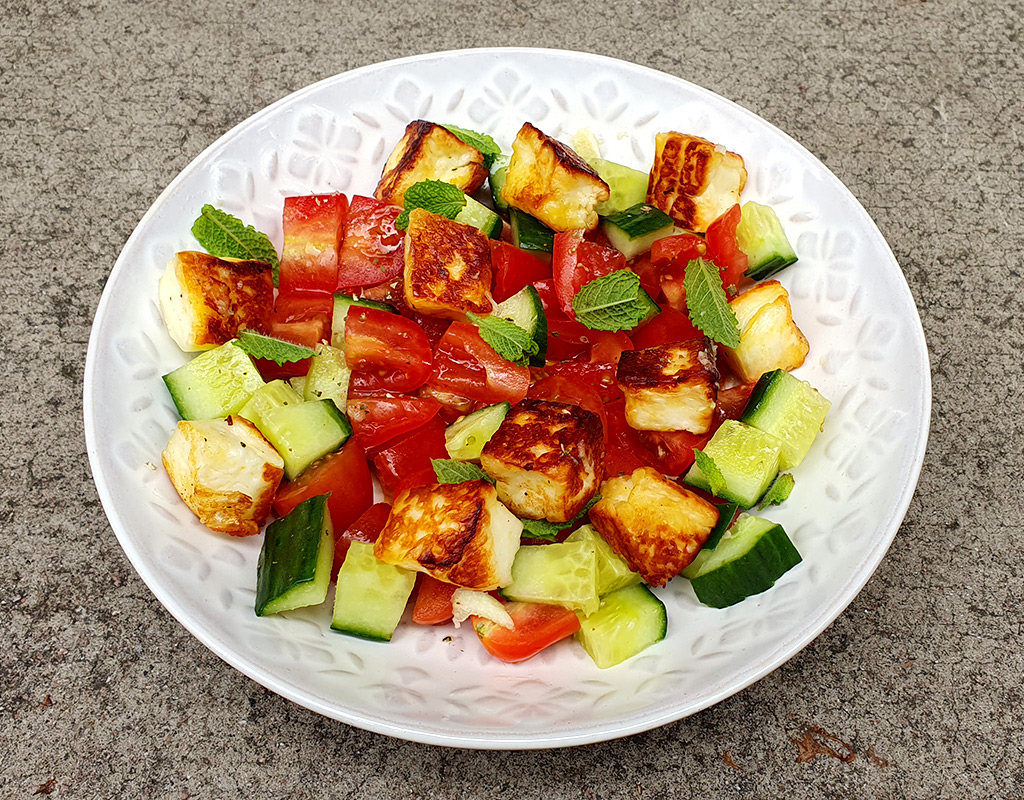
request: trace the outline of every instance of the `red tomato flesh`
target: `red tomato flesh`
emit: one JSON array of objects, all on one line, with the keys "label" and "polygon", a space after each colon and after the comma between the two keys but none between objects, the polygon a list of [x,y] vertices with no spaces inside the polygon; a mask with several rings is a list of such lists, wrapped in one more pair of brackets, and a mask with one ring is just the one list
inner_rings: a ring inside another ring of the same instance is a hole
[{"label": "red tomato flesh", "polygon": [[404,396],[349,396],[347,411],[356,438],[372,458],[380,445],[402,434],[421,426],[440,411],[442,404],[431,398]]},{"label": "red tomato flesh", "polygon": [[749,265],[749,258],[739,248],[736,238],[736,230],[741,217],[740,205],[736,204],[726,213],[710,224],[706,232],[707,255],[711,261],[717,265],[722,273],[723,285],[730,294],[734,294]]},{"label": "red tomato flesh", "polygon": [[458,587],[452,584],[441,581],[426,574],[419,574],[418,579],[417,592],[412,617],[413,621],[422,625],[434,625],[449,621],[453,616],[452,596]]},{"label": "red tomato flesh", "polygon": [[[330,340],[333,305],[333,295],[319,292],[294,292],[279,295],[267,327],[268,335],[311,348],[320,342]],[[254,362],[266,381],[307,375],[311,359],[285,363],[280,365],[273,361],[258,359]]]},{"label": "red tomato flesh", "polygon": [[554,288],[560,307],[566,315],[575,321],[575,313],[572,307],[572,300],[582,287],[593,280],[625,267],[625,257],[621,252],[584,239],[585,232],[581,230],[572,230],[555,234],[552,261]]},{"label": "red tomato flesh", "polygon": [[702,337],[703,333],[694,326],[688,315],[676,309],[670,305],[665,307],[646,324],[631,333],[634,346],[638,349],[643,349],[660,345],[678,342],[688,339]]},{"label": "red tomato flesh", "polygon": [[530,658],[549,646],[575,633],[581,627],[576,613],[561,606],[524,602],[509,602],[504,607],[514,621],[514,629],[507,629],[480,617],[471,617],[472,624],[482,644],[490,654],[503,661],[511,663],[520,662]]},{"label": "red tomato flesh", "polygon": [[351,439],[338,451],[325,457],[308,468],[295,481],[281,483],[273,502],[273,510],[280,516],[285,516],[301,502],[312,497],[329,493],[328,508],[335,532],[343,531],[357,519],[373,502],[373,489],[370,472],[363,449],[356,440]]},{"label": "red tomato flesh", "polygon": [[339,254],[348,208],[348,200],[343,194],[325,194],[285,198],[283,216],[284,241],[279,272],[279,288],[282,293],[299,290],[333,291],[337,283]]},{"label": "red tomato flesh", "polygon": [[386,503],[378,503],[370,506],[354,521],[346,528],[337,534],[332,575],[336,576],[347,554],[350,544],[355,541],[370,543],[376,542],[389,517],[391,506]]},{"label": "red tomato flesh", "polygon": [[383,492],[392,497],[404,488],[435,483],[436,479],[430,459],[448,459],[444,437],[445,423],[436,415],[423,425],[391,440],[374,456],[373,461]]},{"label": "red tomato flesh", "polygon": [[362,391],[382,390],[394,392],[408,392],[416,389],[424,383],[431,372],[432,357],[430,343],[424,330],[414,321],[400,315],[374,308],[353,305],[348,309],[345,326],[345,351],[346,361],[353,371],[353,388]]},{"label": "red tomato flesh", "polygon": [[527,284],[533,284],[537,281],[551,278],[552,274],[551,266],[532,255],[506,242],[492,240],[491,244],[494,285],[492,293],[494,300],[499,303],[523,289]]},{"label": "red tomato flesh", "polygon": [[353,196],[349,208],[339,260],[336,288],[343,291],[379,285],[396,277],[402,272],[404,255],[404,235],[396,229],[394,224],[402,209],[365,196]]},{"label": "red tomato flesh", "polygon": [[427,382],[428,387],[438,391],[454,394],[471,400],[489,404],[505,401],[515,404],[526,396],[530,382],[529,368],[520,366],[501,357],[481,338],[475,326],[461,322],[452,322],[437,346],[434,356],[433,371]]}]

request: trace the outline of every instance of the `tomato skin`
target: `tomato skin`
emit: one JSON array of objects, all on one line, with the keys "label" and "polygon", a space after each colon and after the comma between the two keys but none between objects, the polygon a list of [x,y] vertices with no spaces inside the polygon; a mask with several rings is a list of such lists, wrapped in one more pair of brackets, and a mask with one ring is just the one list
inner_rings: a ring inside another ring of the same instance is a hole
[{"label": "tomato skin", "polygon": [[689,317],[684,313],[670,306],[666,306],[648,322],[636,330],[632,332],[631,337],[636,348],[643,349],[660,345],[678,342],[688,339],[702,337],[703,333],[695,327]]},{"label": "tomato skin", "polygon": [[677,236],[669,237],[656,241],[652,247],[651,254],[652,265],[659,274],[658,280],[661,294],[671,307],[686,314],[684,279],[686,266],[692,260],[705,257],[706,243],[702,237],[689,233],[685,233]]},{"label": "tomato skin", "polygon": [[545,375],[558,375],[575,379],[587,383],[596,389],[605,403],[621,398],[622,394],[616,380],[617,364],[622,351],[634,348],[630,339],[624,332],[589,331],[589,359],[579,356],[555,363],[550,363],[542,369]]},{"label": "tomato skin", "polygon": [[393,496],[403,489],[437,482],[431,463],[431,459],[448,459],[444,438],[445,424],[438,416],[434,416],[421,426],[390,440],[372,459],[383,491],[389,496]]},{"label": "tomato skin", "polygon": [[756,381],[745,384],[740,384],[719,391],[718,395],[716,413],[724,419],[738,420],[744,412],[750,397],[756,385]]},{"label": "tomato skin", "polygon": [[496,658],[509,663],[515,663],[527,660],[549,646],[575,633],[581,627],[576,613],[561,606],[524,602],[509,602],[504,607],[514,621],[514,629],[506,629],[488,620],[475,616],[471,618],[473,627],[485,649]]},{"label": "tomato skin", "polygon": [[402,272],[404,257],[404,235],[396,229],[394,224],[402,209],[371,198],[357,195],[352,197],[345,226],[345,231],[338,262],[337,289],[343,291],[379,285],[395,278]]},{"label": "tomato skin", "polygon": [[495,301],[500,303],[518,292],[526,286],[540,280],[550,279],[552,275],[551,265],[509,243],[491,240],[492,267],[494,278],[494,284],[492,295]]},{"label": "tomato skin", "polygon": [[393,392],[408,392],[419,388],[431,373],[432,357],[429,340],[422,328],[411,319],[379,309],[360,306],[350,306],[346,317],[345,332],[345,359],[353,371],[353,387],[361,391],[380,389]]},{"label": "tomato skin", "polygon": [[[330,341],[333,306],[333,294],[318,292],[294,292],[278,296],[266,331],[269,335],[311,348],[321,341]],[[271,360],[258,359],[254,362],[266,381],[307,375],[311,359],[305,359],[280,365]]]},{"label": "tomato skin", "polygon": [[703,449],[718,427],[715,423],[708,432],[703,434],[695,434],[685,431],[638,431],[639,439],[654,459],[653,466],[665,475],[676,476],[685,473],[694,462],[693,449]]},{"label": "tomato skin", "polygon": [[528,368],[520,366],[501,357],[482,340],[475,326],[457,321],[451,323],[435,350],[433,370],[426,383],[429,388],[441,392],[451,393],[470,400],[490,404],[505,401],[515,404],[525,397],[529,388],[530,373]]},{"label": "tomato skin", "polygon": [[424,573],[418,576],[417,592],[412,617],[414,622],[423,625],[434,625],[449,621],[453,616],[452,596],[458,587],[453,584],[444,582]]},{"label": "tomato skin", "polygon": [[339,251],[344,233],[349,201],[343,193],[318,195],[285,197],[282,222],[284,239],[278,279],[279,289],[283,293],[299,290],[333,291],[337,283]]},{"label": "tomato skin", "polygon": [[391,506],[386,503],[376,503],[367,508],[361,515],[346,528],[337,534],[332,575],[336,577],[339,570],[347,554],[350,544],[354,541],[373,543],[377,540],[389,517]]},{"label": "tomato skin", "polygon": [[564,313],[571,319],[575,320],[575,313],[572,304],[572,300],[582,287],[593,280],[625,267],[625,257],[621,252],[584,239],[585,231],[578,229],[555,234],[552,261],[554,288],[559,305]]},{"label": "tomato skin", "polygon": [[278,516],[285,516],[301,502],[312,497],[330,492],[327,504],[335,532],[343,531],[357,519],[373,502],[373,488],[369,469],[363,449],[356,440],[350,439],[340,450],[323,458],[305,471],[295,481],[281,483],[273,502],[273,509]]},{"label": "tomato skin", "polygon": [[636,469],[643,466],[653,466],[654,459],[640,441],[638,432],[626,423],[624,411],[624,400],[619,399],[605,405],[605,411],[607,423],[605,469],[607,479],[622,474],[630,474]]},{"label": "tomato skin", "polygon": [[723,287],[732,295],[736,293],[737,288],[749,265],[749,259],[739,248],[736,238],[736,230],[741,217],[740,204],[735,204],[723,215],[710,224],[706,232],[707,256],[722,272]]},{"label": "tomato skin", "polygon": [[354,435],[372,459],[381,445],[400,435],[423,425],[440,411],[442,405],[432,398],[384,395],[380,396],[350,396],[348,400],[348,415],[353,427]]}]

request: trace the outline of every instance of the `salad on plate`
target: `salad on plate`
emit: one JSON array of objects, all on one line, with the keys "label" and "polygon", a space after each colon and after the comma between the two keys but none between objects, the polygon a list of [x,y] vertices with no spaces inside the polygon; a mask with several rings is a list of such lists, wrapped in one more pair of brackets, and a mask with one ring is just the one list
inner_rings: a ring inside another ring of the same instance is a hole
[{"label": "salad on plate", "polygon": [[326,603],[334,582],[332,630],[387,642],[412,606],[410,625],[470,624],[486,651],[507,662],[522,661],[572,636],[601,668],[613,667],[664,638],[669,620],[654,587],[687,579],[700,603],[721,609],[768,590],[802,559],[782,527],[756,513],[797,491],[793,475],[823,425],[831,403],[792,373],[810,352],[777,274],[797,258],[773,209],[742,198],[746,175],[743,157],[701,137],[670,131],[656,135],[654,163],[642,170],[603,159],[596,136],[580,130],[569,147],[526,121],[506,151],[487,134],[416,119],[395,146],[371,195],[322,194],[284,198],[282,252],[262,233],[211,205],[201,208],[192,231],[203,250],[177,253],[157,286],[163,320],[179,348],[196,356],[163,378],[181,418],[163,454],[164,467],[180,497],[207,528],[236,536],[264,535],[255,579],[257,616]]}]

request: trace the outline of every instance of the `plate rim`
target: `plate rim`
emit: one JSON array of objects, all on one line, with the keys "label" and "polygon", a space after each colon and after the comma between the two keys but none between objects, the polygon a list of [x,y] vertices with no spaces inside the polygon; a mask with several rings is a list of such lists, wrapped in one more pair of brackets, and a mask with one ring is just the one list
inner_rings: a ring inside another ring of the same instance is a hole
[{"label": "plate rim", "polygon": [[[650,730],[688,717],[742,691],[796,656],[845,610],[873,576],[900,529],[919,480],[929,437],[932,399],[930,361],[920,315],[904,273],[877,225],[844,182],[799,142],[772,123],[730,99],[680,77],[649,67],[600,54],[562,49],[518,47],[476,47],[420,54],[368,64],[323,78],[287,94],[232,126],[195,156],[156,197],[127,238],[104,285],[90,332],[83,383],[83,414],[87,454],[96,488],[110,526],[134,569],[164,608],[188,631],[226,663],[264,687],[316,713],[365,730],[423,744],[483,750],[512,749],[547,749],[601,742]],[[99,457],[94,390],[98,380],[99,328],[114,294],[106,290],[129,268],[125,254],[167,198],[175,194],[188,177],[240,133],[257,124],[286,104],[294,103],[336,81],[410,64],[463,57],[469,55],[555,57],[596,61],[615,69],[674,82],[714,103],[726,105],[758,126],[766,126],[822,171],[832,188],[841,191],[858,214],[860,226],[891,260],[900,278],[901,302],[911,313],[914,343],[922,355],[918,401],[922,419],[899,497],[886,516],[885,535],[859,563],[850,579],[817,616],[804,622],[792,635],[781,642],[760,665],[740,680],[720,685],[701,700],[658,713],[616,717],[614,721],[593,724],[582,730],[532,732],[523,736],[482,734],[480,739],[389,721],[384,715],[348,713],[326,705],[294,683],[254,668],[199,620],[189,619],[173,594],[155,576],[139,566],[140,555],[119,515]]]}]

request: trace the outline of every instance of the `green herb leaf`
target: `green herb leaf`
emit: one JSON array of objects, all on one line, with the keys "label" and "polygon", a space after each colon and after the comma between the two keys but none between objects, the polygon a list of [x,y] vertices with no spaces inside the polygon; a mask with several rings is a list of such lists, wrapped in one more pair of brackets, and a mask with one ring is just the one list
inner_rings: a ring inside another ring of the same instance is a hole
[{"label": "green herb leaf", "polygon": [[302,360],[316,355],[313,349],[249,330],[242,330],[233,342],[250,356],[256,358],[271,360],[279,365]]},{"label": "green herb leaf", "polygon": [[480,467],[470,463],[451,459],[431,459],[431,463],[438,482],[444,484],[455,484],[475,480],[485,480],[493,484],[494,480],[483,471]]},{"label": "green herb leaf", "polygon": [[467,311],[467,318],[477,327],[481,337],[498,355],[507,360],[518,363],[530,356],[538,353],[538,344],[527,331],[510,321],[494,315],[482,317]]},{"label": "green herb leaf", "polygon": [[479,150],[483,156],[483,166],[489,170],[495,158],[502,153],[500,148],[491,136],[449,124],[441,125],[465,143]]},{"label": "green herb leaf", "polygon": [[695,259],[688,263],[685,270],[684,285],[687,307],[690,318],[695,326],[716,342],[731,348],[739,347],[740,342],[740,333],[738,321],[729,303],[722,285],[721,273],[716,266],[702,259]]},{"label": "green herb leaf", "polygon": [[573,299],[572,304],[578,322],[593,330],[616,331],[633,329],[649,315],[654,305],[641,287],[639,275],[626,269],[616,271],[592,281],[583,286]]},{"label": "green herb leaf", "polygon": [[276,286],[280,263],[278,255],[268,236],[251,226],[246,226],[241,220],[207,203],[202,208],[199,216],[192,225],[192,233],[201,246],[214,256],[262,261],[270,264],[273,270],[273,278]]},{"label": "green herb leaf", "polygon": [[712,458],[701,451],[695,449],[694,452],[696,464],[707,480],[711,493],[716,496],[720,496],[720,493],[726,489],[726,482],[724,477],[717,465]]},{"label": "green herb leaf", "polygon": [[558,535],[564,530],[573,526],[588,513],[591,508],[601,499],[601,494],[596,494],[572,520],[564,523],[555,523],[545,520],[521,519],[524,527],[522,536],[552,542],[556,541]]},{"label": "green herb leaf", "polygon": [[404,210],[396,220],[395,225],[398,230],[405,230],[408,226],[410,212],[416,208],[422,208],[432,213],[454,219],[466,205],[466,196],[457,186],[438,180],[425,180],[412,185],[404,194]]},{"label": "green herb leaf", "polygon": [[778,505],[787,500],[795,484],[795,481],[791,473],[780,473],[773,482],[762,498],[758,507],[762,509],[770,505]]}]

